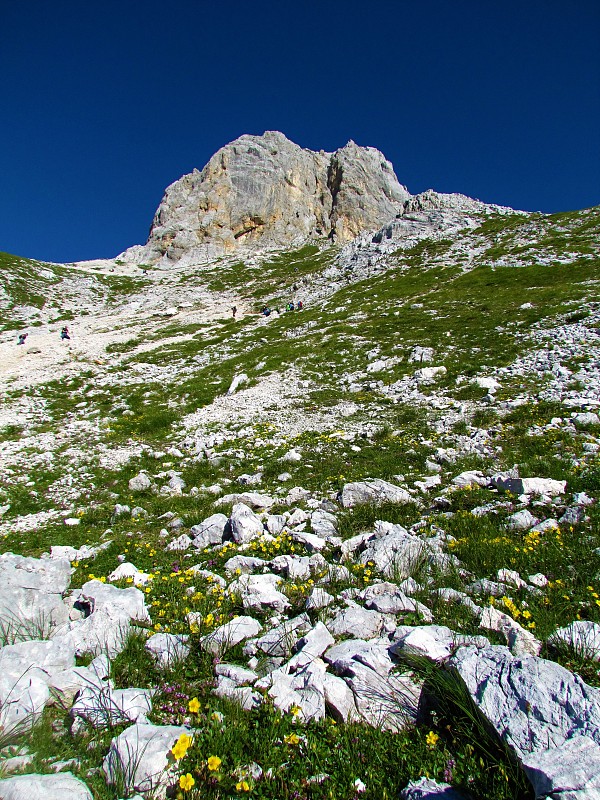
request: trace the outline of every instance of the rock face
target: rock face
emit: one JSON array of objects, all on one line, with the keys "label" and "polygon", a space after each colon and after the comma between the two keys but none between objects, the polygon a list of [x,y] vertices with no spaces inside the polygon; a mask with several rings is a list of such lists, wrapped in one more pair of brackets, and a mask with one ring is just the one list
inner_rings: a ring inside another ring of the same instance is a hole
[{"label": "rock face", "polygon": [[406,188],[399,184],[392,166],[378,150],[359,146],[351,141],[335,153],[315,152],[300,147],[278,132],[268,131],[261,136],[245,135],[219,150],[203,169],[184,176],[168,187],[153,220],[147,245],[132,247],[119,258],[135,263],[176,262],[184,256],[192,263],[209,259],[244,246],[296,246],[311,238],[331,238],[341,242],[349,241],[364,230],[376,230],[396,215],[410,196]]}]

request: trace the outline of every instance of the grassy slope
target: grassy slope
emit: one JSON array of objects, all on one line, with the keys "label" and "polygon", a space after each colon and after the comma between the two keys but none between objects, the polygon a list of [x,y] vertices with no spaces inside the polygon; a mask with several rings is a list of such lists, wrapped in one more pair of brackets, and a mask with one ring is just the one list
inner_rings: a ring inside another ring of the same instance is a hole
[{"label": "grassy slope", "polygon": [[[129,376],[133,367],[178,365],[176,381],[100,387],[96,371],[60,387],[51,383],[31,391],[29,399],[43,405],[44,412],[27,433],[69,429],[78,420],[98,421],[94,432],[71,433],[76,445],[86,450],[94,439],[111,447],[148,444],[157,451],[179,443],[178,419],[224,393],[233,375],[243,370],[252,377],[293,367],[315,384],[299,402],[308,410],[349,399],[357,403],[357,420],[376,420],[378,430],[355,450],[337,435],[313,433],[272,444],[269,431],[259,426],[241,442],[232,430],[221,446],[222,463],[185,457],[175,465],[189,486],[210,485],[226,477],[235,483],[241,474],[262,470],[265,489],[276,489],[282,453],[296,445],[309,455],[299,464],[285,464],[293,482],[325,495],[352,478],[405,476],[407,483],[424,474],[426,457],[483,426],[498,449],[494,468],[520,464],[522,473],[567,478],[570,491],[584,490],[597,497],[600,491],[600,468],[592,456],[583,460],[583,439],[544,429],[553,417],[567,414],[562,407],[536,401],[537,386],[528,386],[532,401],[504,416],[483,406],[453,429],[440,433],[439,414],[391,402],[366,387],[348,396],[341,378],[365,369],[370,351],[403,360],[374,377],[389,385],[414,369],[406,359],[413,345],[432,346],[448,371],[438,390],[451,398],[476,400],[478,392],[455,381],[506,364],[530,347],[530,329],[578,316],[585,322],[598,278],[598,209],[551,217],[489,219],[455,244],[425,243],[393,257],[390,271],[345,287],[323,305],[282,317],[257,330],[252,320],[227,321],[194,331],[191,341],[160,344],[148,353],[127,354],[113,369],[114,378]],[[210,694],[212,666],[196,651],[185,666],[158,675],[134,637],[114,668],[119,685],[159,685],[153,720],[165,723],[190,718],[185,706],[189,696],[201,698],[197,744],[181,767],[194,773],[205,797],[237,796],[235,770],[253,760],[274,769],[275,778],[249,786],[257,797],[351,797],[354,778],[367,782],[366,798],[392,797],[407,780],[426,773],[440,780],[452,773],[452,784],[490,798],[527,797],[526,785],[498,750],[474,736],[469,720],[453,706],[442,707],[415,733],[396,735],[324,722],[299,731],[291,714],[280,716],[269,707],[244,715]],[[129,493],[127,481],[142,468],[154,475],[172,466],[174,458],[143,453],[121,468],[107,469],[92,454],[77,478],[81,496],[61,495],[60,474],[72,459],[63,443],[51,467],[40,464],[1,489],[0,503],[12,503],[6,518],[55,506],[60,498],[83,523],[74,529],[52,521],[28,533],[14,531],[5,538],[2,549],[37,555],[55,544],[94,544],[108,536],[113,543],[94,560],[78,565],[72,585],[79,585],[91,575],[107,576],[123,553],[139,568],[161,576],[147,593],[154,623],[168,631],[183,631],[186,609],[201,612],[200,634],[239,609],[235,601],[183,571],[178,555],[163,551],[158,515],[171,510],[189,526],[216,510],[208,494],[176,496]],[[456,538],[451,550],[476,577],[495,579],[498,568],[509,567],[526,576],[540,571],[552,579],[549,588],[536,598],[516,589],[507,610],[542,637],[578,616],[600,622],[597,577],[600,573],[600,513],[592,506],[588,520],[542,538],[504,533],[505,510],[482,518],[469,513],[477,506],[498,498],[486,490],[460,490],[449,496],[452,519],[431,508],[429,519],[432,534],[439,526]],[[293,282],[321,271],[333,254],[306,249],[274,258],[264,267],[203,276],[216,290],[243,280],[247,298],[256,306],[285,299]],[[37,769],[48,770],[43,757],[81,757],[81,776],[96,767],[114,731],[53,738],[50,725],[65,714],[54,709],[33,735]],[[459,607],[431,600],[436,586],[465,587],[459,574],[437,576],[420,598],[434,610],[436,621],[465,632],[479,632],[474,618]],[[341,513],[340,532],[345,539],[382,518],[408,525],[422,517],[422,510],[412,505]],[[572,653],[545,652],[597,684],[597,668]],[[114,501],[144,506],[149,519],[113,518]],[[192,560],[218,572],[232,552],[197,553]],[[442,468],[444,484],[463,468],[488,466],[467,456]],[[298,613],[312,585],[288,583],[284,588]],[[215,783],[207,773],[206,759],[211,754],[224,759]],[[113,797],[99,777],[88,777],[96,798]],[[255,553],[268,558],[290,546],[281,539],[267,552],[258,545]],[[5,269],[35,271],[35,264],[5,260]],[[1,433],[5,442],[19,441],[24,432],[8,427]],[[356,568],[351,581],[360,586],[375,578]],[[173,686],[185,697],[181,711],[173,710]],[[323,783],[306,784],[306,777],[324,772],[331,776]],[[11,283],[15,303],[22,302],[20,279]],[[517,381],[503,388],[506,397],[523,389]],[[45,289],[41,282],[28,302],[34,306]],[[215,711],[227,713],[227,725],[215,725]],[[39,452],[32,438],[29,457],[34,465]],[[288,737],[296,731],[306,738],[296,742]],[[227,660],[245,660],[237,650]],[[430,728],[441,738],[426,740]],[[176,325],[164,335],[182,333]],[[478,249],[471,261],[463,254]],[[195,591],[184,593],[192,579]],[[234,455],[245,448],[247,458]]]}]

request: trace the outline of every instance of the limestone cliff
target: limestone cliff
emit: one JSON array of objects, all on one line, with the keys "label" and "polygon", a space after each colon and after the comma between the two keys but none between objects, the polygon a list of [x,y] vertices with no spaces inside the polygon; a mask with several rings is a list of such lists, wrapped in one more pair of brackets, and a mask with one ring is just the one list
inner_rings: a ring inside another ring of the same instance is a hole
[{"label": "limestone cliff", "polygon": [[155,263],[160,260],[177,261],[184,257],[192,263],[247,247],[293,247],[313,238],[331,239],[341,242],[349,241],[363,231],[376,229],[397,215],[410,194],[398,181],[392,166],[378,150],[358,146],[352,141],[334,153],[314,152],[300,147],[278,132],[267,132],[260,136],[245,135],[219,150],[203,169],[184,176],[168,187],[153,220],[148,241],[145,246],[131,248],[120,257],[136,263]]}]

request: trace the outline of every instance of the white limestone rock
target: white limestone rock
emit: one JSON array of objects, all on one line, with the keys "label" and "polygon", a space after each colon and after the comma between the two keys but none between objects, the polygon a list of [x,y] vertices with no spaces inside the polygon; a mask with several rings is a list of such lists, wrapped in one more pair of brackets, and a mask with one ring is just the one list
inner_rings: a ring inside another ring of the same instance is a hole
[{"label": "white limestone rock", "polygon": [[309,557],[288,554],[276,556],[269,565],[275,572],[284,574],[291,580],[298,581],[303,581],[309,579],[311,575],[311,565]]},{"label": "white limestone rock", "polygon": [[334,644],[335,640],[325,625],[318,621],[315,626],[297,641],[295,648],[298,652],[288,661],[288,668],[294,672],[307,666],[316,659],[321,657],[326,650]]},{"label": "white limestone rock", "polygon": [[505,646],[490,646],[482,650],[469,646],[459,648],[447,662],[448,667],[463,680],[475,704],[500,736],[515,752],[520,759],[543,750],[559,747],[575,736],[586,736],[600,745],[600,690],[587,685],[578,677],[556,663],[532,656],[515,657]]},{"label": "white limestone rock", "polygon": [[168,762],[168,753],[182,734],[190,735],[192,731],[182,726],[159,726],[143,723],[132,725],[112,740],[103,764],[103,769],[108,785],[116,785],[125,790],[128,795],[134,792],[149,794],[157,800],[162,800],[169,785],[173,782],[177,772],[177,765]]},{"label": "white limestone rock", "polygon": [[375,534],[366,539],[367,545],[362,551],[358,560],[362,564],[373,562],[375,569],[387,577],[393,577],[401,580],[410,577],[416,568],[422,563],[424,558],[429,558],[430,552],[430,545],[420,538],[406,531],[402,526],[377,522]]},{"label": "white limestone rock", "polygon": [[396,216],[409,194],[398,182],[391,165],[378,150],[358,146],[352,141],[334,153],[316,152],[301,148],[276,131],[267,131],[262,136],[244,135],[219,150],[202,170],[185,175],[168,187],[154,218],[147,245],[135,246],[118,257],[126,263],[167,265],[184,259],[183,264],[196,264],[236,250],[270,247],[297,247],[310,238],[334,238],[340,242],[349,241],[362,231],[376,229]]},{"label": "white limestone rock", "polygon": [[237,665],[221,662],[215,665],[215,674],[218,676],[223,676],[231,680],[237,685],[252,684],[258,679],[258,674],[252,670]]},{"label": "white limestone rock", "polygon": [[347,683],[342,679],[326,671],[323,677],[324,700],[326,708],[337,722],[347,723],[358,722],[360,718],[356,706],[353,693]]},{"label": "white limestone rock", "polygon": [[600,745],[586,736],[574,736],[559,747],[546,750],[537,750],[530,754],[525,755],[522,762],[524,770],[533,786],[537,798],[552,798],[552,800],[598,800],[600,796]]},{"label": "white limestone rock", "polygon": [[454,789],[448,783],[440,783],[432,779],[423,777],[416,781],[411,781],[400,794],[401,800],[466,800],[465,795],[461,794]]},{"label": "white limestone rock", "polygon": [[130,491],[144,491],[151,488],[152,482],[148,475],[142,472],[141,472],[129,480],[128,486]]},{"label": "white limestone rock", "polygon": [[465,471],[456,476],[452,480],[452,484],[460,488],[477,487],[487,486],[488,481],[487,477],[480,471],[476,470],[468,470],[470,471]]},{"label": "white limestone rock", "polygon": [[337,537],[337,517],[331,513],[317,508],[310,516],[311,526],[314,533],[318,536],[326,540],[332,537]]},{"label": "white limestone rock", "polygon": [[93,795],[84,783],[69,772],[62,772],[55,774],[48,775],[34,774],[20,775],[0,780],[0,799],[5,800],[66,800],[93,800]]},{"label": "white limestone rock", "polygon": [[229,592],[241,598],[244,609],[260,611],[266,608],[270,608],[281,613],[290,607],[290,603],[285,595],[275,588],[283,581],[278,576],[268,573],[260,575],[253,575],[243,574],[229,586]]},{"label": "white limestone rock", "polygon": [[597,661],[600,661],[600,624],[585,620],[577,620],[572,622],[567,626],[556,630],[548,639],[548,644],[555,646],[561,644],[565,644],[574,650],[579,656]]},{"label": "white limestone rock", "polygon": [[227,396],[233,395],[238,389],[242,385],[248,382],[249,379],[247,374],[242,373],[237,375],[233,378],[232,382],[227,392]]},{"label": "white limestone rock", "polygon": [[487,606],[483,611],[480,621],[481,629],[496,631],[503,634],[513,655],[518,656],[538,656],[541,650],[542,644],[533,634],[522,627],[516,620],[492,606]]},{"label": "white limestone rock", "polygon": [[87,721],[94,727],[110,727],[127,722],[146,722],[152,707],[152,690],[132,688],[124,689],[114,689],[110,682],[99,685],[96,683],[83,687],[69,713],[73,721],[72,732],[77,733],[82,726],[78,724],[79,720]]},{"label": "white limestone rock", "polygon": [[351,508],[357,505],[369,503],[382,503],[387,502],[401,504],[412,502],[412,497],[406,490],[380,479],[368,479],[368,480],[346,484],[343,488],[341,496],[341,501],[344,508]]},{"label": "white limestone rock", "polygon": [[232,534],[234,541],[238,544],[245,544],[262,535],[264,529],[263,524],[259,517],[244,503],[236,503],[232,510],[230,520]]},{"label": "white limestone rock", "polygon": [[335,602],[335,597],[319,587],[315,587],[311,592],[306,601],[305,605],[306,611],[314,610],[318,610],[329,606]]},{"label": "white limestone rock", "polygon": [[439,366],[435,367],[425,367],[415,370],[414,376],[419,383],[428,383],[433,381],[442,375],[446,374],[447,370],[446,366]]},{"label": "white limestone rock", "polygon": [[350,601],[345,609],[339,611],[327,624],[329,631],[335,636],[349,636],[357,638],[371,639],[377,637],[382,632],[386,620],[383,615],[375,611],[369,611]]},{"label": "white limestone rock", "polygon": [[479,648],[483,648],[489,646],[489,642],[484,636],[466,636],[457,633],[445,626],[435,625],[426,626],[399,626],[394,633],[394,642],[388,650],[392,654],[401,656],[402,654],[422,656],[436,663],[443,663],[448,660],[458,647],[469,644]]},{"label": "white limestone rock", "polygon": [[202,648],[215,655],[219,655],[238,644],[246,639],[257,636],[263,628],[258,621],[251,617],[247,616],[240,616],[221,626],[205,636],[201,640],[201,644]]},{"label": "white limestone rock", "polygon": [[192,526],[190,530],[193,540],[192,545],[199,549],[204,549],[212,545],[221,544],[227,531],[229,530],[229,520],[225,514],[217,513],[210,516],[197,525]]},{"label": "white limestone rock", "polygon": [[222,506],[232,504],[242,503],[252,508],[259,509],[267,509],[274,505],[275,501],[271,496],[257,492],[251,491],[225,495],[216,501],[215,505]]},{"label": "white limestone rock", "polygon": [[524,509],[511,515],[507,520],[507,528],[512,531],[523,531],[531,529],[535,525],[539,523],[539,519],[534,516],[529,510]]},{"label": "white limestone rock", "polygon": [[217,683],[212,692],[217,696],[229,700],[238,704],[244,710],[249,711],[258,707],[262,702],[262,696],[253,690],[251,686],[241,686],[234,680],[224,675],[217,676]]},{"label": "white limestone rock", "polygon": [[135,586],[145,586],[151,579],[149,575],[141,571],[130,562],[123,562],[107,576],[107,580],[112,582],[131,578]]},{"label": "white limestone rock", "polygon": [[531,478],[517,478],[503,474],[499,474],[492,477],[491,481],[493,486],[502,491],[507,491],[517,496],[524,495],[547,495],[551,497],[557,496],[565,493],[566,489],[566,481],[561,481],[552,479],[535,477]]},{"label": "white limestone rock", "polygon": [[75,652],[70,643],[58,638],[46,641],[25,641],[3,647],[0,651],[0,726],[6,732],[13,731],[17,732],[26,730],[39,718],[50,698],[50,691],[49,687],[54,677],[74,667],[75,663]]},{"label": "white limestone rock", "polygon": [[187,643],[188,637],[184,635],[167,633],[155,633],[145,642],[145,649],[151,653],[160,668],[166,668],[178,662],[184,661],[188,656],[190,649]]},{"label": "white limestone rock", "polygon": [[326,673],[326,665],[319,657],[304,659],[301,665],[286,665],[273,671],[255,684],[255,689],[268,689],[268,694],[276,708],[284,712],[288,712],[293,705],[299,709],[298,717],[304,722],[321,719],[325,716],[325,706],[324,677]]},{"label": "white limestone rock", "polygon": [[395,584],[387,582],[378,584],[373,584],[361,592],[360,597],[365,603],[365,607],[382,613],[396,615],[400,614],[413,613],[417,614],[425,621],[431,622],[433,618],[430,610],[422,603],[406,596]]},{"label": "white limestone rock", "polygon": [[357,661],[352,661],[341,675],[352,690],[358,712],[366,723],[381,730],[398,732],[414,725],[417,716],[422,686],[409,674],[399,675],[391,673],[384,678],[373,670]]},{"label": "white limestone rock", "polygon": [[408,358],[408,363],[427,363],[433,361],[434,349],[430,347],[418,346],[414,346]]},{"label": "white limestone rock", "polygon": [[346,670],[353,666],[353,661],[367,666],[383,678],[392,671],[394,664],[390,656],[390,644],[388,639],[385,637],[368,640],[362,639],[347,639],[329,648],[323,656],[325,660],[337,674],[344,674]]},{"label": "white limestone rock", "polygon": [[290,534],[293,540],[305,545],[310,552],[320,552],[327,548],[328,544],[332,544],[331,539],[329,542],[317,535],[302,531],[291,531]]},{"label": "white limestone rock", "polygon": [[67,559],[39,559],[24,557],[10,553],[2,553],[0,557],[0,619],[5,629],[12,632],[18,641],[20,629],[25,634],[25,638],[31,638],[31,629],[40,629],[40,634],[45,635],[68,620],[69,609],[63,601],[63,595],[69,587],[71,576],[71,565]]},{"label": "white limestone rock", "polygon": [[272,628],[255,641],[255,651],[259,650],[271,657],[289,657],[294,647],[300,638],[312,628],[312,624],[307,614],[303,613]]}]

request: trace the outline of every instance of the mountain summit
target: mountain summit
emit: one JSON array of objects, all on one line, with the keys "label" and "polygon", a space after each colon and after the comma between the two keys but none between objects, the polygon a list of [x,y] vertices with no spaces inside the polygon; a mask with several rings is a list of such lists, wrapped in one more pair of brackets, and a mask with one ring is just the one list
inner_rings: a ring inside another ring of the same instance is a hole
[{"label": "mountain summit", "polygon": [[244,135],[219,150],[202,170],[185,175],[168,187],[155,215],[146,245],[132,247],[121,256],[127,261],[152,264],[164,258],[174,263],[185,255],[197,261],[209,259],[245,246],[285,247],[298,245],[311,238],[329,238],[338,242],[347,242],[363,231],[377,229],[394,217],[411,195],[398,181],[391,163],[375,148],[361,147],[351,141],[333,153],[317,152],[301,148],[279,132],[269,131],[260,136]]}]

